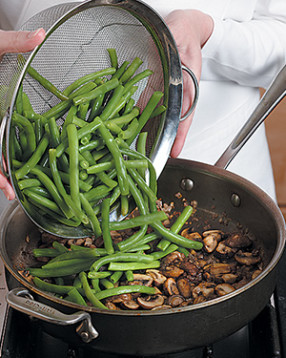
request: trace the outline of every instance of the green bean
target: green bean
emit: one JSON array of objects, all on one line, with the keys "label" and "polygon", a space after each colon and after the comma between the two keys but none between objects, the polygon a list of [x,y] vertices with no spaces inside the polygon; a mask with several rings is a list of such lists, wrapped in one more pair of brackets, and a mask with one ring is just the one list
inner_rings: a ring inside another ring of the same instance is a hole
[{"label": "green bean", "polygon": [[[66,266],[66,261],[61,262],[61,267],[59,266],[55,268],[27,268],[27,271],[33,276],[45,278],[52,277],[61,277],[68,276],[80,273],[81,271],[85,271],[88,270],[91,265],[93,261],[89,260],[84,260],[86,261],[80,260],[76,262],[73,262]],[[73,260],[71,260],[67,261],[68,262]]]},{"label": "green bean", "polygon": [[120,251],[124,252],[128,251],[129,252],[133,252],[131,249],[135,247],[136,247],[137,250],[136,244],[137,246],[138,242],[141,246],[141,241],[145,235],[147,231],[148,227],[147,223],[146,225],[142,225],[140,229],[132,235],[126,239],[118,243],[118,247]]},{"label": "green bean", "polygon": [[151,249],[151,246],[147,244],[146,244],[139,246],[126,250],[126,252],[143,252]]},{"label": "green bean", "polygon": [[121,214],[122,216],[126,216],[128,214],[129,210],[129,200],[128,196],[125,196],[121,195]]},{"label": "green bean", "polygon": [[54,284],[44,281],[37,277],[34,277],[33,280],[34,284],[40,289],[44,291],[60,294],[68,294],[68,292],[75,288],[72,286],[67,286]]},{"label": "green bean", "polygon": [[190,252],[186,249],[181,247],[178,247],[177,251],[181,252],[182,253],[187,257],[188,257],[189,253]]},{"label": "green bean", "polygon": [[200,250],[203,246],[202,242],[191,240],[172,232],[166,228],[160,223],[156,222],[154,222],[149,225],[160,235],[161,235],[176,245],[191,249]]},{"label": "green bean", "polygon": [[86,121],[80,118],[75,115],[74,115],[72,119],[71,123],[75,124],[76,126],[81,128],[85,126],[87,123]]},{"label": "green bean", "polygon": [[[72,99],[76,97],[81,95],[85,95],[85,94],[90,92],[92,90],[97,87],[97,84],[93,82],[89,82],[84,84],[79,88],[77,89],[69,95],[69,99]],[[89,102],[87,102],[83,104],[89,104]]]},{"label": "green bean", "polygon": [[135,100],[132,98],[130,98],[129,101],[128,100],[125,106],[125,108],[123,114],[124,115],[125,115],[129,114],[132,110],[135,104]]},{"label": "green bean", "polygon": [[40,118],[35,118],[34,123],[34,127],[36,142],[37,146],[38,144],[42,138],[44,131],[43,132],[43,127],[42,122]]},{"label": "green bean", "polygon": [[105,278],[99,280],[101,281],[99,282],[101,286],[102,285],[105,289],[110,289],[114,287],[114,284],[112,282]]},{"label": "green bean", "polygon": [[93,90],[88,93],[88,94],[77,96],[74,99],[73,97],[73,102],[76,106],[89,101],[95,98],[100,95],[104,94],[116,88],[119,84],[119,83],[118,79],[114,78],[116,79],[112,79],[101,85],[100,85]]},{"label": "green bean", "polygon": [[21,146],[19,142],[16,134],[16,130],[15,127],[11,127],[12,145],[12,147],[14,151],[14,156],[11,158],[17,158],[15,159],[21,160],[23,154]]},{"label": "green bean", "polygon": [[107,199],[104,199],[101,205],[101,209],[102,227],[102,231],[104,246],[108,254],[112,254],[114,253],[114,249],[112,239],[110,233],[110,224],[109,220],[110,206],[110,198],[105,198]]},{"label": "green bean", "polygon": [[156,294],[156,289],[153,287],[144,286],[138,285],[131,285],[127,286],[120,286],[115,288],[107,289],[95,294],[95,295],[98,300],[102,300],[109,297],[123,294],[132,293],[141,293],[149,295]]},{"label": "green bean", "polygon": [[29,99],[28,95],[24,92],[22,94],[22,115],[31,120],[34,120],[37,115],[34,111],[34,110]]},{"label": "green bean", "polygon": [[134,169],[130,168],[131,169],[128,169],[129,174],[130,174],[140,189],[146,194],[150,201],[151,202],[155,203],[156,206],[156,202],[157,198],[155,194],[146,183],[144,179],[142,177],[137,171],[138,170]]},{"label": "green bean", "polygon": [[[19,140],[21,148],[22,153],[25,154],[27,150],[27,144],[28,146],[27,139],[25,132],[23,128],[19,128]],[[22,156],[25,157],[25,155]],[[25,159],[24,157],[23,159]]]},{"label": "green bean", "polygon": [[[91,248],[83,246],[75,245],[76,244],[71,244],[70,246],[71,250],[76,251],[86,251],[91,250]],[[98,256],[103,256],[107,255],[107,253],[105,249],[103,248],[92,248],[92,250],[95,250]]]},{"label": "green bean", "polygon": [[74,303],[84,306],[88,306],[84,299],[77,289],[76,288],[72,288],[68,293],[68,298]]},{"label": "green bean", "polygon": [[89,103],[85,103],[80,105],[78,111],[78,115],[80,119],[85,120],[89,109]]},{"label": "green bean", "polygon": [[112,76],[112,79],[116,78],[119,79],[125,71],[128,65],[129,65],[129,61],[124,61],[122,64],[116,71]]},{"label": "green bean", "polygon": [[113,48],[108,48],[107,50],[109,54],[111,66],[112,67],[116,69],[118,68],[118,60],[116,50]]},{"label": "green bean", "polygon": [[70,260],[77,259],[93,259],[91,258],[97,259],[99,256],[96,250],[89,248],[91,249],[85,251],[79,250],[74,250],[66,252],[63,253],[57,256],[53,259],[48,262],[47,265],[45,265],[46,268],[51,267],[50,265],[55,262],[60,261]]},{"label": "green bean", "polygon": [[82,206],[88,217],[95,237],[97,237],[101,236],[102,232],[99,221],[92,208],[92,207],[89,202],[82,193],[79,193]]},{"label": "green bean", "polygon": [[63,254],[63,253],[67,253],[69,251],[67,247],[66,247],[62,244],[57,241],[54,240],[52,244],[53,248],[55,249],[59,252]]},{"label": "green bean", "polygon": [[30,172],[37,177],[49,192],[51,196],[65,215],[69,220],[72,216],[72,213],[70,209],[65,202],[59,193],[56,186],[52,180],[44,173],[38,169],[37,168],[33,168]]},{"label": "green bean", "polygon": [[88,278],[93,279],[102,279],[110,276],[111,274],[111,272],[107,271],[101,271],[99,272],[91,271],[89,272],[88,273]]},{"label": "green bean", "polygon": [[88,122],[92,121],[97,115],[99,115],[102,108],[103,101],[105,96],[104,94],[99,94],[95,99],[91,101],[91,108],[90,113],[88,118]]},{"label": "green bean", "polygon": [[81,138],[80,143],[80,144],[84,146],[89,144],[92,136],[91,133],[90,134],[85,136]]},{"label": "green bean", "polygon": [[30,191],[40,195],[47,198],[51,199],[51,197],[49,193],[45,188],[41,187],[30,187],[29,189]]},{"label": "green bean", "polygon": [[[110,277],[111,282],[115,283],[114,284],[118,282],[122,276],[123,275],[123,271],[115,271]],[[90,273],[92,273],[91,271]]]},{"label": "green bean", "polygon": [[78,153],[79,155],[78,147],[78,143],[77,130],[74,124],[69,124],[67,127],[67,134],[69,146],[69,151],[70,151],[69,155],[70,175],[70,190],[71,198],[76,204],[80,209],[79,185],[79,164]]},{"label": "green bean", "polygon": [[42,185],[41,184],[41,183],[38,179],[34,178],[27,178],[29,179],[24,179],[17,182],[19,183],[17,183],[20,190],[24,190],[22,189],[33,187]]},{"label": "green bean", "polygon": [[49,81],[37,72],[33,67],[29,66],[27,70],[27,71],[31,77],[32,77],[36,80],[45,88],[50,92],[63,101],[68,99],[69,98],[60,91]]},{"label": "green bean", "polygon": [[145,224],[150,225],[154,222],[166,220],[168,218],[165,212],[161,211],[156,212],[144,215],[137,216],[128,220],[126,220],[119,222],[111,222],[110,225],[110,230],[124,230],[140,226],[145,225]]},{"label": "green bean", "polygon": [[61,140],[67,136],[67,126],[72,123],[74,115],[75,115],[77,111],[77,107],[73,105],[69,108],[69,109],[65,120],[62,127],[61,136]]},{"label": "green bean", "polygon": [[143,270],[155,268],[159,268],[160,266],[160,261],[156,260],[152,260],[154,261],[148,263],[132,262],[123,263],[121,262],[111,262],[108,267],[108,270],[113,271],[124,271],[133,270],[131,271],[139,270]]},{"label": "green bean", "polygon": [[90,271],[97,271],[99,270],[101,266],[105,265],[111,262],[119,261],[124,262],[135,262],[148,263],[153,261],[153,260],[152,256],[143,254],[125,253],[118,252],[113,254],[102,257],[93,263],[90,269]]},{"label": "green bean", "polygon": [[147,69],[139,73],[126,82],[124,86],[125,90],[124,92],[126,93],[127,92],[131,89],[130,88],[138,82],[147,77],[153,74],[153,71],[149,70],[151,69]]},{"label": "green bean", "polygon": [[90,258],[80,257],[82,258],[77,258],[66,260],[56,261],[58,260],[51,260],[46,264],[42,266],[42,268],[43,270],[60,269],[71,267],[79,265],[85,269],[81,269],[85,271],[89,269],[90,265],[94,262],[95,258],[91,259]]},{"label": "green bean", "polygon": [[35,151],[36,147],[36,139],[34,129],[31,123],[28,119],[21,115],[16,112],[13,112],[12,118],[13,124],[19,125],[22,126],[26,134],[27,138],[27,150],[26,154],[29,158],[31,154]]},{"label": "green bean", "polygon": [[66,113],[71,106],[72,105],[72,101],[71,100],[68,100],[60,102],[51,108],[47,111],[42,114],[43,117],[47,119],[51,117],[53,117],[56,119],[60,118],[60,117]]},{"label": "green bean", "polygon": [[16,170],[15,175],[15,176],[17,180],[21,179],[30,172],[33,167],[39,162],[48,146],[49,142],[48,136],[44,135],[38,146],[34,152],[25,164],[20,168]]},{"label": "green bean", "polygon": [[105,185],[97,185],[99,186],[95,187],[84,194],[85,198],[90,202],[98,200],[103,198],[114,188],[109,187]]},{"label": "green bean", "polygon": [[23,192],[25,196],[27,196],[34,205],[38,204],[41,207],[45,207],[55,212],[60,215],[62,214],[62,213],[57,204],[53,201],[32,191],[29,189],[24,189]]},{"label": "green bean", "polygon": [[110,75],[114,74],[116,71],[116,69],[111,67],[112,68],[108,68],[91,73],[84,76],[76,80],[67,87],[63,92],[64,95],[68,96],[77,88],[90,81],[92,81],[103,76]]},{"label": "green bean", "polygon": [[111,113],[109,118],[111,119],[118,115],[119,112],[123,109],[126,104],[130,99],[135,92],[136,92],[138,88],[137,86],[133,86],[129,91],[123,94],[120,100],[117,105],[118,106],[114,106],[114,108],[112,112]]},{"label": "green bean", "polygon": [[90,287],[88,282],[86,273],[85,272],[81,272],[79,275],[80,279],[82,283],[83,288],[86,296],[92,305],[93,304],[95,307],[100,308],[107,309],[105,305],[103,305],[100,301],[93,293]]},{"label": "green bean", "polygon": [[88,223],[88,219],[87,218],[82,211],[78,209],[78,207],[75,203],[67,193],[63,184],[61,178],[60,174],[57,168],[56,157],[56,149],[50,149],[49,152],[49,159],[50,167],[54,183],[59,192],[62,196],[66,203],[70,208],[76,217],[82,222],[86,224]]},{"label": "green bean", "polygon": [[115,118],[110,119],[105,122],[105,125],[108,127],[109,124],[113,123],[118,125],[119,126],[125,125],[131,122],[134,118],[138,116],[140,112],[138,107],[134,107],[129,113]]},{"label": "green bean", "polygon": [[101,120],[98,118],[93,121],[98,121],[99,125],[98,129],[105,143],[113,157],[115,166],[117,173],[118,184],[120,188],[122,196],[123,195],[128,195],[129,193],[128,183],[127,176],[127,171],[125,166],[124,161],[117,144],[112,136]]},{"label": "green bean", "polygon": [[159,260],[164,257],[178,249],[178,246],[174,244],[172,244],[164,251],[157,251],[150,254],[151,255],[154,257],[154,260]]},{"label": "green bean", "polygon": [[126,143],[130,145],[133,142],[137,135],[142,129],[145,125],[149,119],[153,111],[163,96],[163,93],[159,91],[155,91],[151,96],[148,102],[138,119],[139,124],[138,125],[137,132],[133,134],[133,136],[128,139]]},{"label": "green bean", "polygon": [[95,279],[91,279],[91,283],[93,288],[93,292],[96,293],[101,291],[101,289],[99,283],[99,279],[97,278]]},{"label": "green bean", "polygon": [[160,105],[156,107],[151,114],[150,118],[154,118],[158,116],[166,111],[167,107],[163,105]]},{"label": "green bean", "polygon": [[127,271],[125,271],[125,276],[127,281],[131,282],[134,281],[134,276],[133,271],[129,270]]},{"label": "green bean", "polygon": [[39,257],[55,257],[59,255],[60,253],[56,250],[52,248],[35,248],[34,250],[33,248],[33,253],[34,257],[38,258]]},{"label": "green bean", "polygon": [[127,128],[119,133],[119,136],[124,140],[126,140],[132,136],[133,136],[134,133],[138,131],[137,130],[139,124],[137,119],[135,117],[130,124],[129,124]]},{"label": "green bean", "polygon": [[124,91],[124,87],[122,85],[118,85],[114,90],[112,95],[111,97],[105,106],[103,110],[100,115],[99,115],[102,121],[105,121],[110,118],[111,113],[112,114],[114,107],[116,107],[118,104],[121,98]]},{"label": "green bean", "polygon": [[129,66],[126,70],[122,75],[120,78],[120,82],[123,83],[124,83],[130,79],[134,74],[138,68],[142,65],[143,61],[138,57],[136,57]]},{"label": "green bean", "polygon": [[100,139],[96,139],[98,140],[91,140],[88,144],[80,146],[79,148],[79,152],[82,154],[86,151],[90,151],[96,148],[101,146],[103,143],[104,142]]}]

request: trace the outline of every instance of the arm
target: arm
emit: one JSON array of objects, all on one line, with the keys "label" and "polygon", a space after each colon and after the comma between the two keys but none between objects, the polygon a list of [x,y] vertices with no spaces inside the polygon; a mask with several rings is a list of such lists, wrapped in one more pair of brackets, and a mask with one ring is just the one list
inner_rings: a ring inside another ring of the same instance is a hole
[{"label": "arm", "polygon": [[[4,31],[0,30],[0,61],[2,56],[6,53],[10,53],[27,52],[32,50],[44,40],[45,36],[45,32],[43,29],[39,29],[33,32],[23,31]],[[12,187],[6,177],[0,172],[0,190],[2,190],[7,199],[11,200],[15,198],[15,194]]]}]

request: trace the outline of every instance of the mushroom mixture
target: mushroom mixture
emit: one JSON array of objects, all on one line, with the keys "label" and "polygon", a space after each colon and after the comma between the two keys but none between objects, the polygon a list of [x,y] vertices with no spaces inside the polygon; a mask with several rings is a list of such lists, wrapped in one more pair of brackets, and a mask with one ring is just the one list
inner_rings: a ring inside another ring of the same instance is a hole
[{"label": "mushroom mixture", "polygon": [[[201,241],[203,245],[203,249],[199,251],[192,250],[188,251],[175,251],[161,259],[160,268],[134,271],[132,281],[128,281],[125,276],[115,285],[136,285],[151,286],[156,288],[156,295],[150,295],[135,293],[128,293],[106,298],[102,301],[106,307],[112,310],[120,310],[124,309],[133,310],[143,309],[152,310],[180,307],[201,303],[230,293],[246,284],[259,275],[263,269],[262,250],[248,234],[241,231],[233,232],[224,232],[219,229],[211,229],[201,232],[195,231],[190,221],[184,227],[180,234],[190,239]],[[101,239],[86,238],[74,240],[61,239],[60,242],[66,246],[77,245],[93,248],[100,248],[104,244]],[[115,244],[130,236],[130,232],[126,231],[112,232],[112,238]],[[42,247],[48,247],[55,238],[46,233],[42,233]],[[165,205],[161,208],[169,213],[170,221],[164,225],[170,226],[171,218],[175,217],[173,205]],[[153,241],[150,251],[156,251],[157,241]],[[37,259],[45,263],[50,258],[43,257]]]}]

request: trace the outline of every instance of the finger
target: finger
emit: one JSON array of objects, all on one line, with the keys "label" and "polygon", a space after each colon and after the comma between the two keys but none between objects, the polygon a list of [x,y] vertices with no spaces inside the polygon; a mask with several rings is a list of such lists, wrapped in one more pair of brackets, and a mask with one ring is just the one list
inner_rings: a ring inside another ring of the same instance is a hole
[{"label": "finger", "polygon": [[7,178],[0,173],[0,191],[1,189],[8,200],[13,200],[15,198],[15,194],[13,189]]},{"label": "finger", "polygon": [[188,131],[191,125],[192,119],[193,119],[193,115],[191,115],[185,120],[181,122],[180,123],[177,132],[176,137],[171,150],[170,156],[174,158],[178,157],[181,152],[183,148]]},{"label": "finger", "polygon": [[32,50],[44,40],[45,36],[45,30],[41,28],[32,32],[28,31],[4,31],[0,30],[0,56],[6,53],[20,53],[27,52]]}]

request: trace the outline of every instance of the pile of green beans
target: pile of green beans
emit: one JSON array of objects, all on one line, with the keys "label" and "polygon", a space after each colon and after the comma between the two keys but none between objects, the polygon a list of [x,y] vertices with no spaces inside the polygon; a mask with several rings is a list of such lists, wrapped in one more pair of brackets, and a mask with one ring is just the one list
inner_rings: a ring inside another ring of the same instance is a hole
[{"label": "pile of green beans", "polygon": [[[41,215],[48,221],[52,220],[71,227],[82,225],[90,229],[95,238],[103,237],[103,248],[92,249],[73,247],[68,249],[55,244],[54,248],[34,250],[35,257],[46,256],[52,259],[40,268],[29,268],[30,274],[35,277],[34,282],[40,288],[54,293],[74,302],[85,305],[89,302],[99,308],[106,308],[101,300],[112,295],[123,293],[138,292],[145,294],[154,294],[155,290],[151,288],[132,286],[116,286],[122,276],[131,282],[134,271],[160,267],[160,259],[176,249],[186,253],[192,249],[199,250],[203,247],[201,242],[190,240],[178,234],[180,230],[192,212],[192,208],[187,206],[172,228],[168,229],[162,224],[169,216],[156,208],[157,192],[156,171],[146,155],[146,142],[147,134],[141,131],[149,119],[161,114],[166,108],[161,103],[164,94],[158,90],[153,93],[143,110],[137,107],[132,97],[138,88],[135,84],[153,74],[150,70],[138,72],[142,62],[137,56],[130,64],[127,60],[119,66],[115,49],[108,49],[111,67],[82,76],[61,91],[39,74],[34,68],[30,67],[27,72],[31,77],[58,98],[59,103],[44,113],[36,113],[22,87],[19,90],[12,118],[10,143],[11,147],[13,175],[23,195],[22,203],[31,214]],[[122,215],[131,214],[129,204],[131,200],[135,202],[139,215],[120,222],[110,222],[110,213],[116,205],[120,205]],[[114,244],[110,231],[131,230],[135,233],[119,244]],[[150,241],[162,239],[156,250],[147,255],[145,251],[150,249]],[[56,283],[48,283],[42,278],[53,278]],[[136,150],[129,147],[137,139]],[[61,128],[57,124],[57,119],[64,120]],[[70,277],[75,277],[74,283],[70,286]],[[147,233],[148,228],[154,229],[152,233]],[[107,266],[107,271],[102,273],[102,268]]]}]

